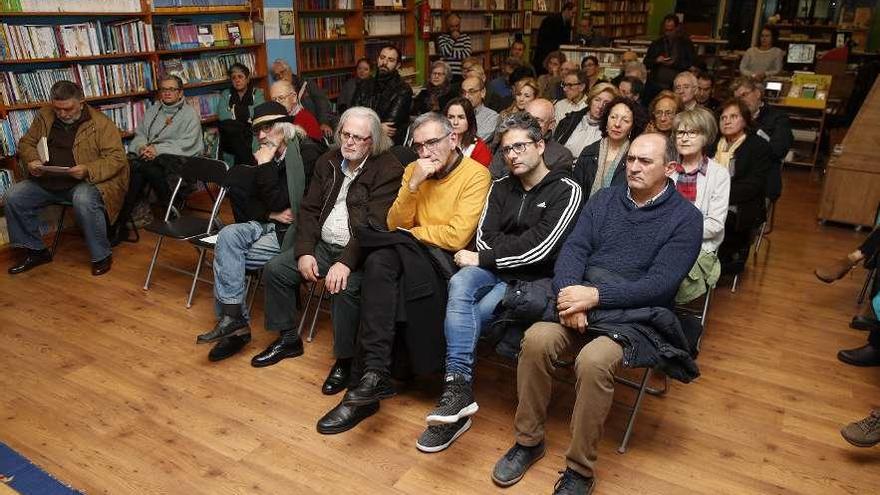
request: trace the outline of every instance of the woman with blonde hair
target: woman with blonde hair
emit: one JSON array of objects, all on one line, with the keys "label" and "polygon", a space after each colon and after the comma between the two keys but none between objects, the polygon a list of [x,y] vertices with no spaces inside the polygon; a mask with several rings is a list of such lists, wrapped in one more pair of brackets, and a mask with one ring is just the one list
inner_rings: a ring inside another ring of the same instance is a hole
[{"label": "woman with blonde hair", "polygon": [[520,111],[524,111],[525,105],[539,97],[540,94],[538,82],[532,77],[527,77],[517,81],[513,87],[514,100],[509,107],[503,110],[500,114],[499,122],[513,113]]},{"label": "woman with blonde hair", "polygon": [[607,104],[620,95],[619,91],[614,85],[601,81],[591,88],[587,97],[587,106],[580,110],[571,112],[558,124],[554,135],[554,139],[571,151],[574,157],[579,157],[584,148],[602,139],[602,132],[600,128],[600,121]]},{"label": "woman with blonde hair", "polygon": [[652,100],[649,106],[649,115],[650,121],[647,131],[665,134],[667,137],[671,137],[674,117],[684,108],[681,99],[674,92],[667,90],[663,90]]}]

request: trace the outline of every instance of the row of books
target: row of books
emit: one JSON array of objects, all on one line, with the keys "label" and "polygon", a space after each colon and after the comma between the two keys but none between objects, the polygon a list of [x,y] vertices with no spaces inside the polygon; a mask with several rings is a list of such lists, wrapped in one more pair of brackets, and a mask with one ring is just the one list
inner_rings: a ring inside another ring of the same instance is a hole
[{"label": "row of books", "polygon": [[496,33],[491,35],[490,40],[489,49],[492,50],[507,49],[515,39],[510,33]]},{"label": "row of books", "polygon": [[623,11],[638,12],[647,12],[650,2],[647,0],[613,0],[611,1],[594,1],[590,7],[595,11],[600,11],[619,12]]},{"label": "row of books", "polygon": [[315,85],[322,89],[324,93],[330,96],[338,95],[343,84],[348,80],[352,78],[351,72],[342,72],[338,73],[331,73],[319,76],[306,78],[310,83]]},{"label": "row of books", "polygon": [[11,12],[141,12],[141,0],[79,0],[75,1],[65,0],[0,0],[0,11]]},{"label": "row of books", "polygon": [[302,60],[298,61],[302,70],[311,70],[326,67],[350,66],[355,64],[356,60],[356,53],[354,43],[338,43],[334,44],[327,44],[303,46],[300,52]]},{"label": "row of books", "polygon": [[145,99],[108,104],[98,106],[95,108],[103,113],[114,122],[123,133],[133,133],[143,120],[145,112],[148,106]]},{"label": "row of books", "polygon": [[71,67],[43,69],[25,72],[0,72],[0,100],[7,106],[25,103],[42,103],[50,100],[49,92],[53,84],[62,80],[73,81],[81,85],[86,98],[148,91],[153,89],[152,73],[149,63],[142,61],[108,64],[75,64]]},{"label": "row of books", "polygon": [[518,13],[516,14],[492,14],[492,29],[523,29],[523,14]]},{"label": "row of books", "polygon": [[295,0],[295,6],[297,10],[312,10],[335,9],[354,9],[355,7],[354,0]]},{"label": "row of books", "polygon": [[[155,26],[155,37],[157,46],[161,50],[172,50],[205,47],[216,47],[249,44],[263,41],[256,39],[255,23],[251,21],[240,20],[233,22],[217,22],[210,24],[170,23]],[[256,31],[262,34],[262,24],[257,23]]]},{"label": "row of books", "polygon": [[98,21],[74,24],[52,25],[16,25],[0,23],[0,56],[8,60],[15,60],[89,56],[107,54],[120,54],[150,51],[154,49],[153,32],[149,25],[140,20],[127,20],[108,23]]},{"label": "row of books", "polygon": [[401,10],[407,8],[407,0],[363,0],[363,9],[394,10]]},{"label": "row of books", "polygon": [[246,66],[253,74],[255,70],[255,56],[252,52],[239,53],[203,54],[197,58],[174,58],[160,61],[160,75],[169,74],[177,75],[186,83],[212,82],[226,80],[228,67],[236,63],[240,63]]},{"label": "row of books", "polygon": [[365,35],[380,36],[399,35],[406,34],[406,19],[404,15],[400,14],[369,14],[364,16],[365,26]]},{"label": "row of books", "polygon": [[17,152],[17,145],[21,138],[27,131],[30,127],[37,114],[37,109],[14,111],[8,113],[5,119],[0,120],[0,150],[3,156],[14,156]]},{"label": "row of books", "polygon": [[345,20],[343,17],[301,17],[299,21],[300,27],[300,34],[305,41],[330,39],[347,36]]},{"label": "row of books", "polygon": [[248,0],[153,0],[153,8],[193,7],[240,6],[244,6],[248,4]]},{"label": "row of books", "polygon": [[199,114],[202,120],[217,116],[217,110],[219,107],[221,99],[221,92],[212,92],[204,94],[191,96],[186,96],[186,103],[193,107]]}]

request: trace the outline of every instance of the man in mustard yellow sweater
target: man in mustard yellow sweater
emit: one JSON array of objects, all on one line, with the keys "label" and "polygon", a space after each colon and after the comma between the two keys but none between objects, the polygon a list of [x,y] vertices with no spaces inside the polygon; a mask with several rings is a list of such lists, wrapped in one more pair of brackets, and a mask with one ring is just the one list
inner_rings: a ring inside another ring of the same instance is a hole
[{"label": "man in mustard yellow sweater", "polygon": [[[398,195],[387,216],[387,230],[405,229],[409,234],[379,234],[386,244],[372,248],[364,262],[363,287],[370,288],[362,294],[361,324],[356,361],[360,379],[352,382],[341,403],[319,420],[317,430],[327,434],[344,432],[379,410],[379,401],[395,394],[390,375],[392,352],[397,327],[405,313],[408,351],[414,372],[428,371],[426,363],[436,361],[420,351],[437,354],[436,367],[441,366],[444,353],[442,320],[446,281],[432,266],[431,257],[449,256],[471,244],[487,195],[491,179],[487,168],[463,154],[449,120],[437,113],[427,113],[418,117],[412,125],[413,146],[420,158],[406,167]],[[416,315],[408,302],[416,299],[429,300],[439,294],[441,302]],[[436,331],[420,323],[438,308],[440,312]],[[427,265],[427,282],[421,285],[412,284],[417,272],[424,274]],[[362,246],[369,242],[362,237]]]}]

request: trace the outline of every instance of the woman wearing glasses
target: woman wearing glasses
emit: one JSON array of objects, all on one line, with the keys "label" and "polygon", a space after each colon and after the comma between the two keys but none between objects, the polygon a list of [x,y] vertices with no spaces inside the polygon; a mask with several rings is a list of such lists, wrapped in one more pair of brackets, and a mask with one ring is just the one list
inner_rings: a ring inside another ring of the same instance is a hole
[{"label": "woman wearing glasses", "polygon": [[442,113],[449,119],[454,132],[458,137],[459,146],[463,154],[488,167],[492,158],[492,154],[485,142],[477,136],[477,126],[475,114],[473,107],[469,100],[463,97],[457,97],[448,102]]},{"label": "woman wearing glasses", "polygon": [[718,251],[723,271],[733,273],[740,273],[749,254],[750,242],[754,231],[761,225],[765,218],[765,194],[768,174],[771,166],[772,151],[767,141],[755,133],[752,115],[745,103],[739,99],[730,99],[721,105],[720,130],[722,137],[718,142],[714,157],[715,161],[728,169],[731,178],[728,216],[726,220],[724,240]]},{"label": "woman wearing glasses", "polygon": [[626,180],[625,167],[625,159],[631,141],[643,132],[647,124],[647,117],[641,106],[628,98],[617,96],[606,106],[598,123],[602,138],[586,147],[578,157],[573,173],[575,180],[579,183],[587,198],[600,189],[613,185],[624,184]]},{"label": "woman wearing glasses", "polygon": [[678,112],[682,110],[682,103],[680,98],[674,92],[667,90],[663,90],[652,100],[649,106],[649,112],[650,122],[648,128],[648,132],[659,132],[671,137],[674,117]]},{"label": "woman wearing glasses", "polygon": [[429,112],[440,112],[446,105],[448,101],[454,97],[455,93],[451,85],[451,78],[452,78],[450,66],[442,60],[438,60],[431,64],[431,70],[428,83],[424,89],[414,98],[411,113],[416,116]]},{"label": "woman wearing glasses", "polygon": [[265,97],[262,90],[253,86],[250,77],[250,69],[243,64],[235,63],[229,67],[227,72],[232,86],[221,93],[216,113],[218,114],[221,150],[232,156],[223,159],[231,164],[253,164],[251,120],[254,107],[265,102]]},{"label": "woman wearing glasses", "polygon": [[707,156],[707,152],[714,142],[717,134],[717,126],[714,115],[704,108],[699,106],[691,110],[682,111],[673,118],[673,134],[680,159],[672,178],[679,193],[697,207],[703,215],[703,238],[701,252],[694,266],[682,283],[676,297],[676,303],[682,304],[692,301],[703,294],[716,283],[720,275],[720,265],[717,255],[717,251],[724,237],[724,227],[727,216],[730,191],[730,175],[725,168]]},{"label": "woman wearing glasses", "polygon": [[606,106],[619,95],[618,89],[609,83],[602,82],[595,85],[590,91],[587,98],[588,106],[578,111],[569,113],[558,125],[554,134],[554,138],[558,143],[563,145],[571,151],[573,156],[579,157],[584,148],[600,140],[603,136],[599,124]]},{"label": "woman wearing glasses", "polygon": [[585,90],[589,87],[585,74],[581,72],[576,71],[567,74],[563,77],[561,85],[565,98],[556,101],[554,105],[555,122],[560,122],[570,113],[584,109],[587,105]]}]

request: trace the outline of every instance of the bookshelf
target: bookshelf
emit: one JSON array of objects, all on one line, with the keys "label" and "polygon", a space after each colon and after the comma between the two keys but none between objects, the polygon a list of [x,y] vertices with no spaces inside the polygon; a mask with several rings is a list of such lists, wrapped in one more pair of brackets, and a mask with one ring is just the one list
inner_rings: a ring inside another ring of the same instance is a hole
[{"label": "bookshelf", "polygon": [[358,59],[366,56],[374,65],[381,47],[389,43],[397,46],[403,55],[400,73],[407,79],[415,77],[415,21],[413,11],[413,0],[294,0],[295,20],[297,28],[297,71],[300,76],[321,88],[331,100],[337,97],[343,83],[351,78]]},{"label": "bookshelf", "polygon": [[590,15],[594,29],[603,36],[609,38],[632,38],[646,35],[648,18],[651,5],[650,0],[582,0],[579,4],[579,13],[576,19]]},{"label": "bookshelf", "polygon": [[262,0],[214,0],[214,6],[196,5],[195,0],[81,0],[74,2],[59,0],[10,0],[0,5],[20,7],[21,11],[0,11],[0,166],[18,173],[15,156],[18,140],[28,129],[38,109],[47,103],[49,87],[61,78],[76,81],[83,87],[87,102],[110,117],[117,125],[123,138],[130,137],[141,120],[161,76],[167,72],[182,75],[188,103],[198,110],[206,126],[217,121],[214,109],[220,92],[227,84],[226,67],[234,62],[242,62],[250,68],[256,84],[266,89],[267,62],[262,19]]}]

